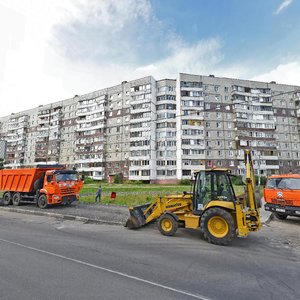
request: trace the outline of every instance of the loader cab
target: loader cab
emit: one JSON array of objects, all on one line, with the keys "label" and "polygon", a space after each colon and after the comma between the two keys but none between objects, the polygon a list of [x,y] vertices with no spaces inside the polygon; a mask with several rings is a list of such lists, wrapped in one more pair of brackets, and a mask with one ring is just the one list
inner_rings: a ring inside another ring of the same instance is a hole
[{"label": "loader cab", "polygon": [[235,202],[236,200],[229,173],[228,169],[209,169],[211,170],[200,171],[195,174],[195,181],[193,195],[193,210],[197,212],[201,212],[210,201],[222,201]]}]

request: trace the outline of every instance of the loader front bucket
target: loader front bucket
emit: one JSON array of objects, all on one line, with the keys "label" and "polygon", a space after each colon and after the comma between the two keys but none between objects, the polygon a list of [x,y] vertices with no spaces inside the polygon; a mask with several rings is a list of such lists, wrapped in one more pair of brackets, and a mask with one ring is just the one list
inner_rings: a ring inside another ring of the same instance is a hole
[{"label": "loader front bucket", "polygon": [[127,227],[130,229],[137,229],[145,225],[146,223],[146,218],[145,211],[151,204],[150,202],[149,204],[141,205],[142,206],[130,207],[129,210],[130,216],[127,221],[125,225],[125,227]]}]

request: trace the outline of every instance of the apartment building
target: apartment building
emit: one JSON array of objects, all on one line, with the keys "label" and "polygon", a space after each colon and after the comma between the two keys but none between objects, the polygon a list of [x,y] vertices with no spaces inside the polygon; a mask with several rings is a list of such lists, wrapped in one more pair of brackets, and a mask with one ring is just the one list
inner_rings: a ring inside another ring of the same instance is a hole
[{"label": "apartment building", "polygon": [[194,171],[215,166],[229,168],[239,174],[244,174],[243,157],[243,149],[252,148],[256,173],[264,176],[277,173],[281,173],[300,168],[300,87],[295,86],[218,77],[187,74],[179,74],[176,79],[156,80],[151,76],[130,81],[125,81],[118,85],[35,108],[0,118],[0,139],[6,146],[5,166],[12,168],[35,165],[41,163],[61,163],[70,168],[75,168],[84,174],[100,180],[106,179],[111,175],[120,174],[127,179],[171,183],[181,179],[189,179]]}]

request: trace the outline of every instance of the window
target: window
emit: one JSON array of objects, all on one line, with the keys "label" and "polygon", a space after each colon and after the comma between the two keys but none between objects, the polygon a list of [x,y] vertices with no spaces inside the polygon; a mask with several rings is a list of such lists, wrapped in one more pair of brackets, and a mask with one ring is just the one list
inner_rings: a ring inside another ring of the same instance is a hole
[{"label": "window", "polygon": [[182,170],[182,175],[185,176],[191,176],[191,170]]}]

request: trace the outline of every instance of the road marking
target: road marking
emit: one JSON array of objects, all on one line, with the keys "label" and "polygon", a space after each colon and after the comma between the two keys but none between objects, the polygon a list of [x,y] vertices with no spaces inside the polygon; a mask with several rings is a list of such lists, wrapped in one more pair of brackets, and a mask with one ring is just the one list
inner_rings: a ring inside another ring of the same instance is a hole
[{"label": "road marking", "polygon": [[124,277],[137,281],[141,282],[154,286],[181,294],[198,299],[205,300],[210,300],[210,298],[204,297],[204,296],[191,293],[180,290],[167,286],[151,281],[134,276],[124,273],[103,267],[85,262],[80,260],[75,259],[65,256],[51,252],[29,246],[4,239],[0,239],[0,241],[7,243],[27,249],[35,251],[41,253],[60,258],[66,260],[71,261],[75,263],[87,266],[104,271]]}]

